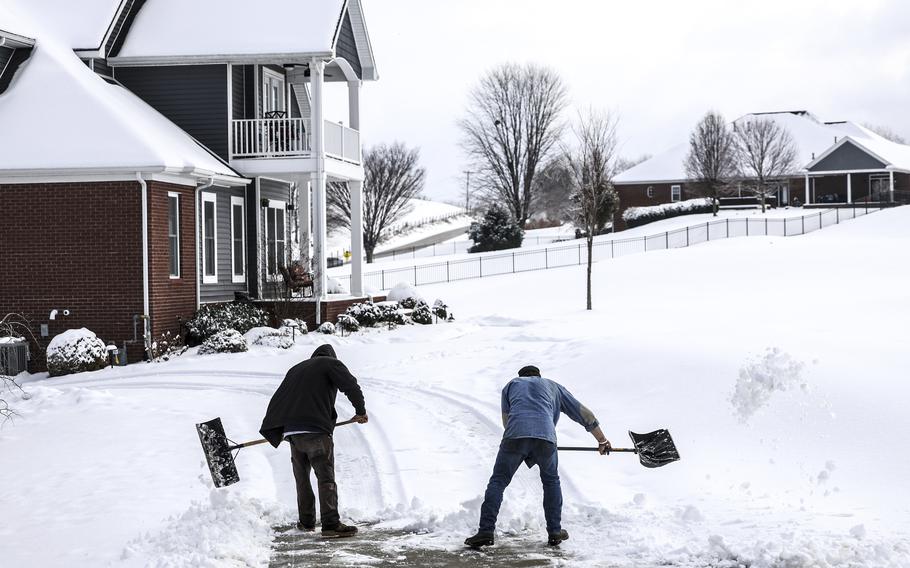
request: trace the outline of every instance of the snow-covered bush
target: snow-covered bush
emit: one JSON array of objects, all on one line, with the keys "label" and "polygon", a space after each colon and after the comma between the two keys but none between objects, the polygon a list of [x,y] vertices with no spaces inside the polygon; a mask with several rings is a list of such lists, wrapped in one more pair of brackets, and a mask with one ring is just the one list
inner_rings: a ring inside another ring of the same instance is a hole
[{"label": "snow-covered bush", "polygon": [[304,334],[308,333],[308,327],[306,321],[298,318],[287,318],[282,321],[282,328],[293,328],[296,333]]},{"label": "snow-covered bush", "polygon": [[151,360],[155,362],[164,362],[168,361],[172,358],[184,354],[188,349],[184,343],[183,338],[178,334],[166,331],[151,343]]},{"label": "snow-covered bush", "polygon": [[256,327],[247,332],[244,336],[248,344],[283,349],[290,349],[294,344],[291,328],[285,327],[278,329],[267,327]]},{"label": "snow-covered bush", "polygon": [[514,222],[506,209],[494,202],[487,211],[482,221],[472,223],[469,230],[469,237],[475,244],[467,251],[471,253],[507,249],[520,247],[525,233],[518,224]]},{"label": "snow-covered bush", "polygon": [[187,345],[197,345],[220,332],[232,329],[242,334],[255,327],[269,326],[269,318],[266,312],[254,305],[249,303],[234,302],[219,304],[204,304],[186,324],[188,332]]},{"label": "snow-covered bush", "polygon": [[397,304],[379,304],[377,307],[381,313],[379,322],[392,325],[403,325],[407,323],[406,319],[400,308]]},{"label": "snow-covered bush", "polygon": [[713,205],[710,198],[699,198],[647,207],[630,207],[623,212],[622,217],[628,227],[632,228],[656,221],[684,215],[713,212]]},{"label": "snow-covered bush", "polygon": [[412,321],[416,323],[425,325],[433,323],[433,315],[429,306],[427,303],[421,300],[415,306],[410,316]]},{"label": "snow-covered bush", "polygon": [[106,346],[94,333],[86,328],[66,330],[52,339],[46,350],[47,368],[51,376],[58,376],[101,369],[108,365],[108,354]]},{"label": "snow-covered bush", "polygon": [[356,332],[360,330],[360,324],[356,318],[346,313],[338,315],[336,324],[336,328],[343,332],[350,333]]},{"label": "snow-covered bush", "polygon": [[361,327],[370,327],[374,326],[382,320],[383,312],[370,300],[364,302],[354,304],[348,307],[345,314],[354,318]]},{"label": "snow-covered bush", "polygon": [[327,294],[349,294],[348,289],[338,280],[334,278],[327,278]]},{"label": "snow-covered bush", "polygon": [[331,335],[335,334],[336,328],[335,330],[335,325],[330,322],[324,322],[318,327],[317,331],[322,334]]},{"label": "snow-covered bush", "polygon": [[246,340],[242,334],[238,331],[233,329],[227,329],[217,333],[205,340],[198,350],[198,354],[231,353],[245,352],[248,351],[248,345]]},{"label": "snow-covered bush", "polygon": [[419,301],[422,301],[422,297],[416,288],[407,282],[400,282],[393,287],[389,292],[386,300],[398,302],[400,306],[407,309],[411,309],[415,307]]},{"label": "snow-covered bush", "polygon": [[449,315],[449,309],[447,305],[441,299],[437,299],[434,303],[432,310],[433,314],[440,319],[447,320]]}]

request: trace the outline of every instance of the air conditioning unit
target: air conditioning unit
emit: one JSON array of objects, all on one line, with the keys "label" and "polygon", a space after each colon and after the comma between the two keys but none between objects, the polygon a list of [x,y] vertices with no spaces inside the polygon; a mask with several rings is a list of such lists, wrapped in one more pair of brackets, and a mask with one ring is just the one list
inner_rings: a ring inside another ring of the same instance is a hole
[{"label": "air conditioning unit", "polygon": [[29,353],[28,344],[26,340],[20,338],[10,337],[0,337],[0,375],[14,376],[28,369]]}]

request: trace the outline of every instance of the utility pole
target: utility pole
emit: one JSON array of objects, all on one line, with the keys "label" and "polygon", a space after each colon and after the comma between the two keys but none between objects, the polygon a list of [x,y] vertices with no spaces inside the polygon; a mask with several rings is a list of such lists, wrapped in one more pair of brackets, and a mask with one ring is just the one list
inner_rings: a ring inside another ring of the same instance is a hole
[{"label": "utility pole", "polygon": [[465,208],[467,212],[470,212],[470,177],[473,172],[468,170],[462,171],[466,176],[466,206]]}]

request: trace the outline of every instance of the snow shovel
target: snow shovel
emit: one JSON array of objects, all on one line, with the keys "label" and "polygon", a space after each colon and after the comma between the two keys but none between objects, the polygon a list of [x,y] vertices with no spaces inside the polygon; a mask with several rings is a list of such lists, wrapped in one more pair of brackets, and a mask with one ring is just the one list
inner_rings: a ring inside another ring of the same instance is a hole
[{"label": "snow shovel", "polygon": [[[624,452],[638,454],[640,462],[643,466],[650,468],[657,468],[681,459],[668,429],[660,429],[649,433],[640,434],[629,431],[634,447],[630,448],[612,448],[609,453]],[[598,451],[598,447],[558,447],[557,450],[570,451]]]},{"label": "snow shovel", "polygon": [[[196,425],[197,431],[215,486],[219,488],[231,485],[239,481],[239,476],[232,452],[247,447],[267,443],[267,439],[260,439],[239,444],[227,438],[220,417],[215,419]],[[352,423],[356,421],[352,419],[336,423],[336,427]]]}]

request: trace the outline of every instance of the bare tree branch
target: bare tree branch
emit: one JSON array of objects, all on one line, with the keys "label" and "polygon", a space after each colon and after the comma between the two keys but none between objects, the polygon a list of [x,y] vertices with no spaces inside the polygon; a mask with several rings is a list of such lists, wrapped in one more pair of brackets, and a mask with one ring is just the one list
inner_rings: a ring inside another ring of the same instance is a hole
[{"label": "bare tree branch", "polygon": [[737,157],[739,176],[745,189],[760,199],[763,214],[766,209],[766,200],[776,194],[779,179],[793,175],[796,169],[797,159],[797,151],[792,138],[788,131],[773,120],[766,118],[756,118],[733,125],[737,147]]},{"label": "bare tree branch", "polygon": [[[363,188],[363,239],[367,263],[372,262],[375,248],[387,238],[387,229],[406,213],[411,200],[420,196],[424,186],[425,170],[419,166],[419,149],[407,149],[401,142],[390,145],[380,144],[365,151],[363,162],[365,173]],[[327,215],[350,227],[351,211],[350,189],[346,183],[332,183],[327,186]]]},{"label": "bare tree branch", "polygon": [[864,123],[863,126],[882,137],[890,141],[901,144],[907,144],[907,140],[902,136],[887,126]]},{"label": "bare tree branch", "polygon": [[559,119],[567,103],[567,92],[562,80],[555,71],[535,65],[505,64],[490,71],[472,91],[467,116],[458,122],[463,134],[462,146],[475,165],[478,186],[496,201],[507,207],[520,226],[530,217],[535,189],[534,178],[539,167],[555,148],[563,132]]},{"label": "bare tree branch", "polygon": [[728,126],[723,116],[710,110],[701,120],[689,136],[689,151],[684,163],[687,177],[701,187],[701,192],[712,199],[714,216],[717,215],[719,198],[737,174],[736,140],[733,132]]}]

